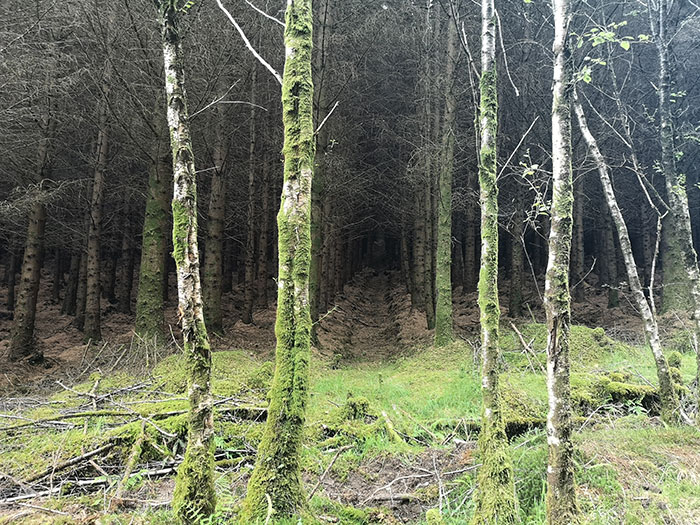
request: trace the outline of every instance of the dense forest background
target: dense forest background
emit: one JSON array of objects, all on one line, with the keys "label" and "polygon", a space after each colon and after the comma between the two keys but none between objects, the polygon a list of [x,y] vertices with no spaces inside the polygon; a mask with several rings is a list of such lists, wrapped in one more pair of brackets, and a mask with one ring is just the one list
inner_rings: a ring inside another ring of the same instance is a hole
[{"label": "dense forest background", "polygon": [[[167,142],[161,101],[161,61],[157,31],[147,2],[122,3],[51,2],[5,3],[3,10],[3,92],[2,241],[6,316],[11,315],[32,208],[41,205],[46,211],[32,242],[53,302],[63,301],[63,313],[78,314],[77,327],[82,328],[83,303],[97,288],[83,282],[99,280],[103,298],[88,299],[88,337],[100,339],[98,308],[129,314],[160,316],[160,300],[138,293],[140,282],[175,272],[170,253]],[[459,295],[475,291],[479,269],[479,221],[474,118],[479,78],[473,55],[479,47],[478,11],[459,5],[460,49],[454,78],[445,79],[446,36],[451,6],[408,2],[347,3],[316,2],[314,115],[317,124],[324,123],[317,135],[316,223],[319,313],[328,312],[344,285],[365,268],[398,270],[415,307],[426,312],[428,327],[434,322],[434,282],[437,229],[437,174],[440,168],[445,92],[451,89],[456,99],[452,235],[452,283]],[[184,48],[198,176],[203,283],[211,297],[212,325],[216,332],[238,320],[254,322],[256,309],[273,303],[277,248],[275,223],[281,184],[281,123],[278,81],[248,51],[225,15],[212,3],[196,3],[188,10]],[[573,22],[576,69],[592,129],[613,171],[614,184],[645,285],[650,283],[658,217],[645,195],[658,207],[665,191],[661,177],[654,48],[646,9],[634,1],[578,6]],[[499,116],[500,260],[511,317],[521,316],[526,304],[537,310],[547,256],[550,155],[549,100],[552,32],[549,7],[538,2],[508,3],[499,8],[500,48]],[[576,302],[605,289],[612,307],[617,305],[626,280],[610,215],[586,145],[575,128],[573,156],[576,192],[572,274]],[[700,202],[698,187],[698,27],[693,5],[681,3],[671,12],[675,28],[670,55],[678,169],[685,177],[695,240]],[[245,4],[237,8],[238,21],[251,43],[277,70],[282,66],[281,26]],[[662,248],[654,288],[666,310],[688,303],[688,289],[674,264],[678,252]],[[142,321],[143,332],[156,329],[159,320]],[[279,18],[279,6],[256,6]],[[673,230],[661,231],[667,247]]]}]

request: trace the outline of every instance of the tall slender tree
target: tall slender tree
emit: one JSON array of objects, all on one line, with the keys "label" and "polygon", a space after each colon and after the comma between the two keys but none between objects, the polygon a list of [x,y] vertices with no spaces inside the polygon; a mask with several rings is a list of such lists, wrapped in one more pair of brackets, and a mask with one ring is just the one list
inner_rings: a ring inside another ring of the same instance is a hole
[{"label": "tall slender tree", "polygon": [[571,101],[573,86],[573,72],[569,28],[571,17],[571,0],[553,0],[553,13],[555,33],[553,47],[554,56],[552,118],[552,201],[550,215],[551,222],[548,246],[549,252],[545,283],[544,303],[547,321],[547,384],[549,403],[547,422],[548,451],[547,486],[547,520],[550,525],[568,525],[575,521],[578,512],[576,500],[574,478],[574,452],[572,438],[572,418],[569,354],[571,321],[569,275],[573,220],[573,185],[571,159]]},{"label": "tall slender tree", "polygon": [[197,200],[196,177],[184,80],[184,68],[181,44],[179,20],[184,5],[178,0],[154,0],[160,18],[165,74],[165,90],[167,98],[167,117],[172,151],[174,186],[172,203],[173,217],[173,254],[177,269],[179,308],[188,374],[188,438],[184,461],[178,469],[173,500],[173,508],[179,522],[183,524],[196,523],[212,514],[215,507],[215,491],[213,479],[214,463],[214,435],[211,390],[211,350],[204,320],[201,292],[197,228]]},{"label": "tall slender tree", "polygon": [[482,465],[479,470],[475,512],[472,521],[474,525],[490,524],[495,525],[519,523],[519,515],[515,492],[514,477],[499,395],[499,333],[500,311],[498,288],[498,251],[499,243],[498,220],[497,149],[498,109],[495,6],[494,0],[481,0],[481,57],[480,102],[478,123],[480,144],[479,159],[479,178],[481,213],[481,263],[478,288],[481,332],[482,388],[483,405],[482,414],[482,428],[479,438],[479,447]]},{"label": "tall slender tree", "polygon": [[435,345],[441,346],[453,341],[453,319],[451,270],[452,266],[452,187],[455,143],[455,124],[457,108],[455,87],[455,73],[460,50],[456,16],[456,10],[453,9],[448,24],[445,81],[446,92],[443,122],[441,152],[438,176],[438,220],[436,282],[436,308]]},{"label": "tall slender tree", "polygon": [[284,35],[286,52],[282,89],[284,136],[284,175],[280,210],[278,216],[279,267],[278,272],[278,306],[275,332],[277,339],[275,372],[269,396],[270,400],[267,423],[258,451],[255,468],[248,485],[248,491],[244,507],[243,518],[246,523],[265,518],[271,505],[276,517],[292,516],[305,506],[305,499],[302,488],[300,457],[308,394],[311,330],[311,319],[309,303],[309,279],[311,252],[311,189],[315,150],[313,120],[313,87],[311,66],[313,17],[311,0],[287,0]]}]

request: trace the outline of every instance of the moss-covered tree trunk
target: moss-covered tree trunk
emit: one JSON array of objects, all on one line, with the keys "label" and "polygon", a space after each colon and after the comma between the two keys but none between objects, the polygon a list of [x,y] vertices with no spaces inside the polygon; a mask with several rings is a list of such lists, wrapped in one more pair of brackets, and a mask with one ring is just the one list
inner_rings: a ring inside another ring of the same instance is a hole
[{"label": "moss-covered tree trunk", "polygon": [[[690,311],[693,320],[696,340],[700,334],[700,273],[696,251],[694,247],[685,176],[678,171],[676,164],[675,136],[672,109],[671,92],[672,85],[669,61],[669,53],[675,29],[669,28],[669,0],[661,0],[654,4],[648,3],[652,31],[657,50],[659,63],[659,78],[658,87],[660,134],[662,152],[661,167],[665,183],[669,211],[667,220],[672,234],[668,237],[673,243],[666,246],[677,256],[673,264],[682,264],[682,271],[677,270],[677,280],[675,272],[671,279],[682,286],[686,298],[684,311]],[[666,266],[664,268],[664,304],[668,299]],[[698,348],[697,365],[700,379],[700,348]],[[697,388],[698,404],[700,409],[700,383]],[[700,410],[697,418],[700,422]],[[678,306],[682,306],[679,298]]]},{"label": "moss-covered tree trunk", "polygon": [[151,162],[148,175],[148,188],[142,234],[141,251],[136,307],[135,331],[139,336],[149,338],[164,338],[164,310],[167,261],[167,236],[169,209],[168,202],[169,186],[172,180],[172,164],[170,152],[165,136],[167,124],[162,116],[162,108],[156,108],[154,125],[157,132],[153,139]]},{"label": "moss-covered tree trunk", "polygon": [[479,125],[480,150],[479,167],[479,178],[481,213],[481,258],[478,290],[481,328],[482,390],[483,403],[482,416],[482,429],[478,441],[481,464],[478,474],[478,487],[475,499],[475,510],[472,520],[473,525],[506,525],[520,522],[514,483],[514,477],[499,395],[499,333],[500,311],[498,288],[498,257],[499,239],[498,216],[497,153],[498,114],[495,9],[493,0],[482,0],[481,63]]},{"label": "moss-covered tree trunk", "polygon": [[442,346],[452,341],[453,336],[452,281],[451,277],[452,267],[452,187],[455,141],[456,100],[455,91],[455,73],[460,49],[458,39],[457,21],[450,20],[448,24],[445,81],[446,96],[444,110],[438,192],[438,222],[437,245],[436,284],[435,345]]},{"label": "moss-covered tree trunk", "polygon": [[184,82],[184,69],[178,21],[182,6],[178,0],[155,0],[161,24],[165,74],[165,89],[167,97],[167,116],[172,152],[174,185],[172,205],[173,215],[173,256],[176,261],[179,305],[185,356],[188,373],[188,393],[189,401],[187,446],[183,463],[178,468],[172,505],[179,523],[190,524],[209,517],[215,509],[213,418],[211,394],[211,350],[204,320],[201,291],[197,231],[197,205],[196,176]]},{"label": "moss-covered tree trunk", "polygon": [[[251,104],[249,127],[248,171],[247,216],[247,223],[245,253],[244,307],[242,315],[243,322],[247,324],[253,323],[253,314],[255,302],[255,241],[257,233],[256,208],[256,174],[258,170],[257,161],[255,157],[256,149],[256,107]],[[250,102],[254,104],[256,100],[257,80],[257,64],[254,64],[251,80]]]},{"label": "moss-covered tree trunk", "polygon": [[570,0],[553,0],[553,14],[555,32],[553,47],[554,57],[552,119],[552,199],[548,248],[549,252],[545,283],[544,303],[547,321],[547,383],[549,406],[547,420],[548,456],[546,509],[548,525],[569,525],[576,520],[578,513],[575,490],[574,473],[574,448],[572,440],[572,416],[569,355],[571,319],[570,304],[569,274],[573,216],[573,187],[571,157],[571,99],[573,87],[573,70],[569,31],[571,12]]},{"label": "moss-covered tree trunk", "polygon": [[636,306],[639,311],[643,321],[646,338],[651,349],[656,365],[663,419],[670,423],[679,421],[680,412],[678,399],[673,383],[668,363],[661,347],[657,319],[650,303],[644,293],[632,249],[632,245],[625,220],[617,202],[613,187],[608,164],[600,151],[597,141],[590,131],[582,106],[574,91],[574,108],[581,132],[595,161],[605,196],[618,236],[631,292]]},{"label": "moss-covered tree trunk", "polygon": [[223,248],[224,226],[226,199],[226,181],[224,175],[225,151],[225,135],[224,131],[225,119],[225,112],[223,103],[217,106],[216,123],[216,140],[213,153],[214,169],[212,173],[207,224],[207,237],[205,245],[203,280],[204,315],[207,328],[210,332],[221,334],[223,330],[223,319],[221,303],[222,299],[223,257]]},{"label": "moss-covered tree trunk", "polygon": [[[85,316],[83,330],[85,340],[101,341],[101,259],[100,252],[105,176],[109,146],[109,134],[108,111],[106,103],[102,102],[98,122],[98,130],[95,165],[92,184],[92,190],[88,224],[86,280]],[[104,92],[108,92],[109,76],[106,72],[106,87]],[[109,61],[106,69],[109,71]]]},{"label": "moss-covered tree trunk", "polygon": [[312,175],[314,163],[313,92],[311,65],[313,22],[311,0],[287,0],[285,36],[286,58],[283,77],[282,94],[284,133],[284,178],[280,210],[278,216],[279,262],[277,319],[275,331],[277,339],[275,372],[269,396],[268,418],[262,440],[258,448],[255,468],[248,485],[243,517],[244,523],[252,523],[257,519],[264,520],[268,514],[268,504],[272,507],[275,519],[296,514],[305,504],[301,474],[301,451],[308,392],[311,328],[309,301],[309,277],[311,253],[311,237],[310,228]]}]

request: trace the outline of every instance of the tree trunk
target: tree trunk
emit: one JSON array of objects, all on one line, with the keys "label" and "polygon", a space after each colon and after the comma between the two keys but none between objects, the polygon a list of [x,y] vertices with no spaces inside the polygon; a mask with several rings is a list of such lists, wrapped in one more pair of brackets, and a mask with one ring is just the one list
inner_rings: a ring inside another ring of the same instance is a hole
[{"label": "tree trunk", "polygon": [[573,237],[572,242],[571,265],[571,269],[570,273],[573,284],[573,300],[576,302],[583,302],[585,298],[585,292],[583,279],[585,274],[584,239],[584,231],[583,216],[584,212],[583,201],[583,181],[578,178],[575,185]]},{"label": "tree trunk", "polygon": [[117,310],[122,313],[131,314],[131,300],[133,285],[133,275],[135,263],[135,259],[133,243],[134,227],[131,217],[132,211],[132,206],[127,206],[127,214],[124,220],[120,261],[119,268],[119,285],[117,297]]},{"label": "tree trunk", "polygon": [[523,313],[523,275],[524,253],[525,218],[524,207],[524,201],[521,194],[523,188],[516,188],[515,209],[510,229],[511,237],[510,265],[511,269],[511,275],[509,291],[509,316],[514,318],[521,317]]},{"label": "tree trunk", "polygon": [[548,451],[547,488],[547,521],[549,525],[568,525],[575,521],[578,515],[574,479],[574,449],[572,439],[572,417],[569,354],[571,317],[570,306],[569,273],[573,215],[573,187],[571,161],[571,94],[573,87],[573,68],[569,36],[570,0],[554,0],[553,9],[555,33],[553,47],[554,57],[552,120],[552,159],[553,181],[548,261],[546,275],[544,303],[547,321],[547,383],[549,402],[547,421]]},{"label": "tree trunk", "polygon": [[481,335],[482,379],[482,429],[479,436],[479,448],[482,465],[479,470],[477,483],[478,489],[475,499],[475,508],[472,525],[505,525],[519,523],[518,507],[515,492],[514,477],[499,395],[499,361],[500,357],[499,334],[500,310],[498,288],[498,258],[499,238],[498,215],[497,154],[498,113],[495,9],[493,0],[482,0],[481,63],[479,125],[480,150],[479,155],[479,176],[481,215],[481,247],[479,287],[478,285]]},{"label": "tree trunk", "polygon": [[615,308],[619,306],[619,284],[617,262],[617,252],[611,217],[611,211],[608,207],[603,219],[603,229],[601,233],[603,237],[604,252],[602,256],[604,260],[605,278],[605,282],[608,286],[607,291],[608,300],[607,305],[608,308]]},{"label": "tree trunk", "polygon": [[178,468],[172,506],[176,517],[182,525],[209,518],[215,509],[214,466],[214,433],[211,391],[211,349],[204,320],[200,280],[197,229],[196,173],[194,162],[185,89],[183,81],[184,69],[178,23],[180,6],[178,0],[156,1],[160,17],[165,71],[165,89],[167,96],[167,111],[172,151],[174,186],[172,206],[173,216],[173,256],[176,261],[179,305],[185,356],[187,362],[189,407],[187,446],[183,463]]},{"label": "tree trunk", "polygon": [[97,341],[101,340],[101,308],[100,251],[103,199],[104,195],[105,173],[109,145],[108,134],[107,107],[103,103],[100,111],[96,153],[95,169],[93,178],[91,202],[89,216],[87,248],[86,300],[85,307],[85,317],[83,331],[85,340]]},{"label": "tree trunk", "polygon": [[72,253],[71,255],[70,264],[64,298],[62,306],[61,313],[65,315],[76,315],[76,298],[77,292],[81,257],[79,253]]},{"label": "tree trunk", "polygon": [[617,232],[631,292],[644,324],[645,335],[652,352],[655,361],[660,388],[659,388],[662,406],[662,416],[665,421],[672,423],[679,421],[679,403],[670,372],[668,363],[662,349],[659,336],[658,325],[653,306],[653,299],[647,300],[643,291],[633,253],[629,235],[625,221],[616,199],[611,180],[609,167],[599,148],[596,140],[588,127],[584,112],[576,93],[574,91],[574,107],[578,120],[580,130],[596,163],[608,207]]},{"label": "tree trunk", "polygon": [[257,302],[260,307],[267,308],[268,304],[268,283],[269,279],[268,264],[268,260],[269,244],[268,237],[270,226],[270,163],[267,155],[264,155],[263,165],[261,215],[261,224],[259,233],[257,271]]},{"label": "tree trunk", "polygon": [[153,140],[151,165],[149,171],[145,213],[143,223],[141,252],[136,307],[135,333],[142,337],[163,339],[164,335],[164,306],[166,298],[167,274],[167,262],[169,257],[167,252],[168,206],[168,187],[172,180],[172,163],[168,147],[165,141],[166,131],[161,108],[155,108],[154,126],[158,133]]},{"label": "tree trunk", "polygon": [[80,260],[78,276],[78,280],[76,294],[75,325],[78,330],[82,331],[85,323],[86,288],[87,262],[87,257],[84,251],[80,254]]},{"label": "tree trunk", "polygon": [[[648,4],[653,35],[659,57],[659,114],[661,130],[661,142],[662,150],[661,167],[665,183],[669,209],[669,221],[673,232],[671,238],[678,243],[670,247],[677,255],[677,260],[682,266],[682,285],[685,296],[684,303],[689,303],[685,310],[690,310],[694,325],[694,338],[697,342],[700,332],[700,271],[698,267],[697,253],[694,247],[688,200],[684,175],[678,172],[676,165],[675,135],[671,105],[671,90],[672,86],[668,55],[673,35],[667,35],[668,0],[661,0],[653,7],[651,3]],[[700,423],[700,347],[696,349],[699,383],[697,387],[698,414],[697,418]],[[664,273],[664,308],[668,310],[667,303],[666,273]],[[668,269],[664,265],[664,272]]]},{"label": "tree trunk", "polygon": [[275,513],[275,519],[290,517],[306,505],[306,499],[302,489],[301,464],[301,451],[308,393],[311,329],[309,302],[309,272],[311,253],[311,237],[310,228],[312,175],[314,164],[313,86],[311,68],[312,34],[312,0],[288,0],[285,31],[286,57],[282,89],[284,136],[284,181],[278,223],[279,237],[279,279],[278,290],[276,367],[269,398],[268,416],[262,440],[258,448],[255,468],[250,480],[241,520],[247,523],[265,519],[270,505]]},{"label": "tree trunk", "polygon": [[[256,142],[256,106],[251,106],[249,129],[250,132],[248,178],[247,225],[245,253],[244,309],[242,316],[242,321],[247,324],[253,324],[253,313],[255,302],[255,242],[257,230],[256,225],[256,173],[257,169],[255,156]],[[257,64],[253,64],[250,99],[252,104],[256,101],[257,78]]]},{"label": "tree trunk", "polygon": [[[33,362],[39,362],[43,360],[43,352],[35,347],[34,333],[37,299],[40,284],[41,256],[43,248],[46,217],[46,210],[42,201],[37,201],[32,206],[30,213],[19,285],[14,312],[14,319],[10,341],[9,358],[13,361],[29,358]],[[48,145],[42,145],[41,148],[48,148]]]},{"label": "tree trunk", "polygon": [[446,68],[445,75],[446,92],[443,122],[441,156],[438,189],[438,219],[436,281],[435,346],[444,346],[453,340],[452,282],[451,278],[452,264],[452,186],[455,142],[455,120],[456,116],[455,75],[456,65],[459,58],[459,49],[457,21],[450,18],[448,22]]},{"label": "tree trunk", "polygon": [[16,253],[10,252],[7,268],[7,276],[6,274],[8,292],[6,300],[6,307],[9,312],[13,312],[15,307],[16,283],[16,276],[19,259]]},{"label": "tree trunk", "polygon": [[421,188],[416,188],[414,210],[415,215],[413,232],[414,236],[413,243],[413,262],[412,266],[413,272],[413,292],[415,296],[412,301],[413,306],[421,309],[425,307],[425,248],[426,244],[424,214],[424,193]]},{"label": "tree trunk", "polygon": [[56,248],[54,252],[53,278],[52,279],[52,302],[57,305],[60,301],[60,293],[63,276],[63,260],[61,248]]},{"label": "tree trunk", "polygon": [[204,316],[207,328],[211,333],[223,334],[223,318],[221,305],[222,293],[223,263],[222,259],[226,197],[226,181],[224,177],[225,149],[225,136],[224,132],[225,120],[224,105],[218,104],[216,131],[216,143],[214,147],[213,158],[215,169],[212,174],[207,226],[207,238],[205,246],[203,289],[204,309]]}]

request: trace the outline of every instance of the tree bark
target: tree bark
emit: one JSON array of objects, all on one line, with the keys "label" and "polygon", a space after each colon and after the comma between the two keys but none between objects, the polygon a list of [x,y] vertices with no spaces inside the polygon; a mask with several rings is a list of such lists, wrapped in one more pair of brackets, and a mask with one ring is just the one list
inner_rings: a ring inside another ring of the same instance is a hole
[{"label": "tree bark", "polygon": [[211,391],[211,350],[204,319],[200,281],[197,223],[196,175],[184,81],[184,68],[178,22],[181,7],[178,0],[156,1],[161,26],[165,73],[165,89],[167,96],[167,117],[171,142],[174,184],[172,205],[173,217],[173,256],[176,261],[179,305],[185,356],[187,362],[189,407],[188,416],[188,438],[184,460],[178,469],[172,506],[177,520],[184,525],[208,518],[215,510],[214,465],[214,433]]},{"label": "tree bark", "polygon": [[482,0],[481,19],[481,66],[479,122],[479,176],[481,219],[481,251],[479,283],[478,287],[481,335],[482,381],[482,428],[479,438],[479,447],[482,465],[478,473],[478,489],[475,500],[475,508],[472,525],[505,525],[519,523],[518,507],[515,492],[514,477],[499,395],[499,360],[500,356],[499,335],[500,310],[498,288],[498,262],[499,240],[498,213],[497,150],[498,114],[495,8],[493,0]]},{"label": "tree bark", "polygon": [[285,36],[286,56],[282,89],[284,133],[284,179],[281,204],[278,216],[279,261],[278,302],[276,329],[277,340],[275,373],[269,395],[270,401],[264,434],[258,449],[255,468],[249,482],[242,517],[245,523],[266,519],[269,503],[275,512],[275,519],[290,517],[307,504],[302,489],[301,466],[301,451],[308,392],[311,332],[311,320],[309,304],[309,276],[311,252],[311,235],[310,228],[312,175],[314,163],[313,87],[311,65],[313,15],[311,0],[287,0]]},{"label": "tree bark", "polygon": [[571,437],[572,432],[569,351],[571,325],[569,275],[574,199],[571,160],[571,98],[573,86],[573,68],[570,45],[569,24],[571,17],[570,0],[554,0],[553,7],[555,33],[553,47],[554,59],[552,118],[552,159],[553,181],[550,230],[548,247],[549,252],[545,283],[545,295],[544,300],[547,322],[547,384],[549,403],[547,422],[548,450],[547,489],[547,521],[549,525],[568,525],[576,520],[578,513],[574,480],[574,449]]}]

